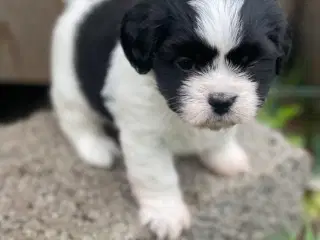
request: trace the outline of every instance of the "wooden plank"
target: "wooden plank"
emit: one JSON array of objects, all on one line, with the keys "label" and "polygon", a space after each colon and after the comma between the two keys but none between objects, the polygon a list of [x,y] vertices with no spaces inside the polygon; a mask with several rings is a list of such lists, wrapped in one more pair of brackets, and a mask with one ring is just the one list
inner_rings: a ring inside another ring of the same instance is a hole
[{"label": "wooden plank", "polygon": [[49,61],[49,54],[50,38],[53,24],[57,16],[60,12],[63,6],[62,1],[24,0],[0,0],[0,82],[35,82],[42,83],[48,81],[49,73],[48,63]]}]

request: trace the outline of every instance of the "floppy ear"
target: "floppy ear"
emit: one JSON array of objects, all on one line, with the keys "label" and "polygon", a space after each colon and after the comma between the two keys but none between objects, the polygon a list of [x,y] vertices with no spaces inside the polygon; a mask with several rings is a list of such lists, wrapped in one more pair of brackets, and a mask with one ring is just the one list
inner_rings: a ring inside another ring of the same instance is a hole
[{"label": "floppy ear", "polygon": [[147,74],[152,68],[154,55],[163,41],[167,31],[165,26],[163,9],[156,9],[155,5],[150,2],[141,3],[136,5],[126,13],[122,21],[120,36],[121,45],[127,58],[130,63],[136,70],[140,74]]},{"label": "floppy ear", "polygon": [[285,63],[289,58],[291,52],[292,44],[292,29],[289,27],[291,26],[286,26],[284,33],[279,36],[277,43],[278,50],[279,52],[279,56],[276,63],[276,74],[279,75]]}]

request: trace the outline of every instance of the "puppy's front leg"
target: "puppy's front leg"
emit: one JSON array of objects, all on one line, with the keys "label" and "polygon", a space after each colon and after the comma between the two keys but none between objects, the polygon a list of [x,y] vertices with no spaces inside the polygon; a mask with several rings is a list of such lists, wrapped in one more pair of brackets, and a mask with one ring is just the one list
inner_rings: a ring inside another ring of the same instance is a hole
[{"label": "puppy's front leg", "polygon": [[140,220],[143,225],[147,225],[154,234],[160,239],[167,237],[174,239],[178,238],[183,230],[188,228],[190,224],[190,217],[188,209],[185,203],[180,189],[178,176],[174,167],[172,154],[153,133],[137,131],[133,132],[121,132],[121,142],[124,154],[128,177],[134,194],[140,206]]},{"label": "puppy's front leg", "polygon": [[219,174],[226,176],[232,176],[236,175],[240,173],[250,172],[251,168],[249,160],[247,155],[237,141],[235,136],[236,128],[226,130],[221,133],[212,135],[215,136],[211,139],[213,143],[211,148],[201,152],[201,159],[204,165],[209,169]]}]

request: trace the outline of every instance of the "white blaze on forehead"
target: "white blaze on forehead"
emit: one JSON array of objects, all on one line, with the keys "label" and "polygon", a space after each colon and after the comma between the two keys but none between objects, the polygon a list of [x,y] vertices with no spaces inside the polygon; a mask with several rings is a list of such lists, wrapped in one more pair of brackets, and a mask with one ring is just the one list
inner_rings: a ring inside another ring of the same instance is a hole
[{"label": "white blaze on forehead", "polygon": [[225,54],[232,48],[238,44],[240,35],[241,27],[241,19],[240,12],[242,7],[244,3],[244,0],[191,0],[190,5],[195,8],[195,10],[198,14],[197,23],[198,27],[197,31],[200,36],[209,44],[213,47],[216,47],[221,52]]}]

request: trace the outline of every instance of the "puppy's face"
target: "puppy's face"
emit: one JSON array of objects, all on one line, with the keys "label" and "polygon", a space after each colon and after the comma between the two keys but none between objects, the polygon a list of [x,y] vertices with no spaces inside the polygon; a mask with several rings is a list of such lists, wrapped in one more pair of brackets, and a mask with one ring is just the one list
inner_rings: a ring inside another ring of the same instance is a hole
[{"label": "puppy's face", "polygon": [[155,75],[159,91],[165,98],[169,107],[185,121],[197,127],[219,129],[248,121],[254,117],[267,96],[270,85],[279,73],[283,59],[287,55],[290,44],[287,34],[286,23],[282,13],[275,0],[161,0],[148,0],[133,7],[124,18],[121,33],[121,41],[125,54],[132,65],[140,74],[144,74],[152,70]]}]

